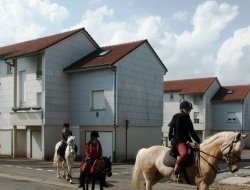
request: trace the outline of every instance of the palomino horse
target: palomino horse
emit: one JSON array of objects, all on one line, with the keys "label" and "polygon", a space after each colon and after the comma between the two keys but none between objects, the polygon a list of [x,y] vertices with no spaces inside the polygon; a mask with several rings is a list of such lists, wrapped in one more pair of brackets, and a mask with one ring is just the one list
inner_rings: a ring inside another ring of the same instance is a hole
[{"label": "palomino horse", "polygon": [[[75,136],[69,136],[67,140],[67,146],[65,152],[65,159],[60,157],[57,153],[57,151],[62,142],[63,141],[59,141],[56,145],[55,148],[54,159],[53,166],[56,166],[57,168],[57,177],[60,178],[59,164],[61,161],[61,164],[63,172],[63,178],[67,177],[66,178],[68,182],[72,183],[72,179],[71,172],[73,164],[74,161],[76,156],[75,143]],[[66,177],[65,172],[66,174],[64,166],[65,162],[67,164],[67,168],[68,168],[67,172],[67,176]]]},{"label": "palomino horse", "polygon": [[95,171],[92,175],[90,172],[88,173],[81,172],[80,175],[80,184],[82,184],[82,186],[83,190],[88,190],[89,183],[92,182],[91,189],[92,190],[94,190],[96,181],[99,181],[100,189],[101,190],[103,190],[103,187],[105,183],[106,176],[110,177],[111,175],[112,177],[112,168],[111,157],[103,157],[103,158],[96,161],[95,170]]},{"label": "palomino horse", "polygon": [[[245,139],[248,136],[240,133],[232,132],[220,132],[210,137],[200,144],[200,149],[196,158],[197,162],[188,167],[185,168],[183,172],[185,173],[186,177],[182,175],[180,176],[182,181],[189,182],[189,184],[197,186],[197,189],[204,190],[208,190],[210,185],[214,182],[217,173],[218,165],[219,161],[224,157],[228,165],[229,170],[233,173],[239,170],[241,157],[241,154],[244,147]],[[163,164],[163,160],[165,155],[170,149],[164,146],[153,146],[147,149],[143,148],[138,151],[132,177],[132,185],[135,190],[140,190],[140,184],[141,174],[143,174],[145,181],[145,190],[152,190],[152,186],[156,184],[160,179],[164,177],[169,178],[173,171],[173,167],[168,167]]]}]

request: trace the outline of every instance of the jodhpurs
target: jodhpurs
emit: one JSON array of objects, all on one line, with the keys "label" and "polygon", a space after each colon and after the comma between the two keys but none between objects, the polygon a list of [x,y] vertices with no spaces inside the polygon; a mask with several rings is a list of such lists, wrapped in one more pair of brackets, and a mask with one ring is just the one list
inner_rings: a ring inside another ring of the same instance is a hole
[{"label": "jodhpurs", "polygon": [[176,162],[178,166],[182,167],[184,163],[188,156],[188,149],[184,143],[180,143],[178,146],[178,151],[180,155],[179,157],[178,155]]}]

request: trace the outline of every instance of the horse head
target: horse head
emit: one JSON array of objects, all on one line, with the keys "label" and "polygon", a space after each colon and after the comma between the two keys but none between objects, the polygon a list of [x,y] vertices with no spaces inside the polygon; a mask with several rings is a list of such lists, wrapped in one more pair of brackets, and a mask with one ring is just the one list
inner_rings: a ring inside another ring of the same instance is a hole
[{"label": "horse head", "polygon": [[67,144],[72,155],[73,154],[75,153],[75,136],[69,136],[67,140]]},{"label": "horse head", "polygon": [[109,177],[113,176],[112,175],[112,166],[111,157],[103,157],[103,159],[105,163],[105,167],[106,175]]},{"label": "horse head", "polygon": [[249,134],[243,134],[238,132],[234,133],[233,132],[229,133],[226,133],[223,144],[222,143],[221,150],[222,154],[226,161],[228,165],[229,171],[231,171],[233,173],[239,170],[241,158],[241,155],[244,148],[245,142],[245,140],[248,135]]}]

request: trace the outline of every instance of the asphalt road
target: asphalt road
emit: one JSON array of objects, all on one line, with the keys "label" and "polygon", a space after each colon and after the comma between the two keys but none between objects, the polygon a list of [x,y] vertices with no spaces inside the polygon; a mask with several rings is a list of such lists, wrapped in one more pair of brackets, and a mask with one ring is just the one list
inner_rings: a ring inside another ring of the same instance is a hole
[{"label": "asphalt road", "polygon": [[[5,189],[14,190],[35,190],[46,189],[59,190],[78,189],[79,168],[80,164],[79,162],[75,162],[72,175],[73,177],[73,184],[69,184],[65,179],[58,179],[56,176],[56,170],[52,166],[52,162],[47,162],[34,160],[20,159],[0,159],[0,190],[7,190]],[[133,165],[125,164],[114,164],[112,168],[113,176],[106,179],[109,186],[108,190],[127,190],[131,189],[131,176],[133,168]],[[217,181],[233,175],[249,175],[250,173],[248,167],[250,164],[249,162],[242,162],[241,167],[242,169],[236,174],[232,174],[227,172],[227,168],[225,164],[220,164],[221,172],[218,174],[216,179]],[[158,190],[162,189],[167,190],[193,190],[197,188],[191,186],[183,185],[179,185],[172,183],[168,183],[167,180],[162,180],[154,186],[154,190]],[[96,186],[96,190],[99,190],[98,183]]]}]

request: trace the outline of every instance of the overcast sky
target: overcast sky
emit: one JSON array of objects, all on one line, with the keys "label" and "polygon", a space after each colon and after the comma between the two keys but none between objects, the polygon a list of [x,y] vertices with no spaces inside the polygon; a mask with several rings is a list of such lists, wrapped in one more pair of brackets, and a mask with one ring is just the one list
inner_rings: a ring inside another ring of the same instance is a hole
[{"label": "overcast sky", "polygon": [[169,80],[205,77],[217,77],[222,85],[233,85],[250,84],[250,1],[246,0],[175,0],[1,0],[0,3],[0,46],[3,46],[58,33],[69,30],[84,27],[100,46],[108,45],[145,39],[147,39],[168,69],[164,79]]}]

